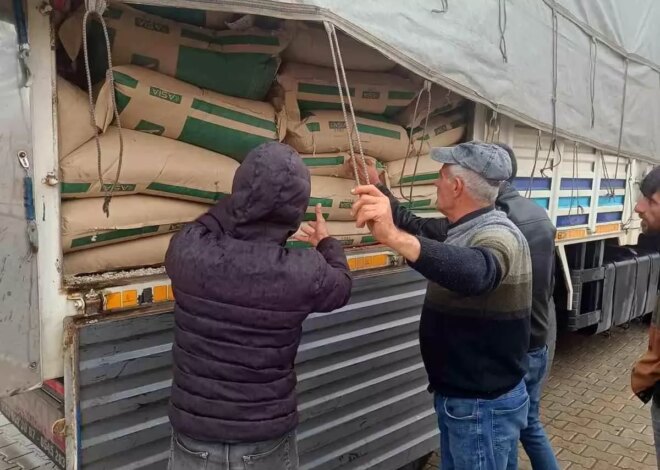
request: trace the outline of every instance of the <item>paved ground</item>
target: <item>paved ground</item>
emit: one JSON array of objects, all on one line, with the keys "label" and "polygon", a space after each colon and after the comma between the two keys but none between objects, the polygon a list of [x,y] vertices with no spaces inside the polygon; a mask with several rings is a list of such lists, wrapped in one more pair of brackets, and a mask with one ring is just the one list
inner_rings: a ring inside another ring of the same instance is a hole
[{"label": "paved ground", "polygon": [[[542,407],[542,417],[562,469],[577,470],[587,469],[598,470],[612,469],[657,470],[656,466],[649,407],[643,405],[630,391],[630,368],[647,346],[647,325],[636,323],[625,330],[620,328],[613,330],[611,334],[586,337],[573,334],[562,335],[558,340],[555,362],[544,392]],[[525,454],[521,451],[521,470],[531,470]],[[438,467],[436,458],[427,468],[434,469]]]},{"label": "paved ground", "polygon": [[33,444],[19,432],[17,428],[10,424],[2,414],[0,414],[0,470],[34,470],[38,469],[43,470],[55,470],[57,467]]}]

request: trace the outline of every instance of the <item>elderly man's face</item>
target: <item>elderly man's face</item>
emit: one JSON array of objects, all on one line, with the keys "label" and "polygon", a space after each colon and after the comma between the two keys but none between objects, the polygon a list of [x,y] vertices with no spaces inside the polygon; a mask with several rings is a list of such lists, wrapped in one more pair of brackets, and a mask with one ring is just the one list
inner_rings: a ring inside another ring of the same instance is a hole
[{"label": "elderly man's face", "polygon": [[656,192],[650,197],[640,196],[640,197],[635,207],[635,211],[641,218],[642,231],[645,233],[656,233],[660,232],[660,192]]},{"label": "elderly man's face", "polygon": [[457,185],[458,182],[450,172],[450,165],[446,164],[442,166],[438,179],[434,183],[437,189],[437,198],[436,209],[446,215],[448,210],[450,211],[455,206],[457,195],[458,197],[459,191]]}]

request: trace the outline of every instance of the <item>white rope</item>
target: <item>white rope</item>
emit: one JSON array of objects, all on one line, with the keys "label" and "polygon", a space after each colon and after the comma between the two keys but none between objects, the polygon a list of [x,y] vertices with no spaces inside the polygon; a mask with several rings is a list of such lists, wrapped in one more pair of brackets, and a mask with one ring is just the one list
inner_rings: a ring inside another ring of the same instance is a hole
[{"label": "white rope", "polygon": [[[100,186],[105,195],[103,206],[103,211],[109,218],[109,205],[116,187],[119,182],[123,160],[123,137],[121,131],[121,124],[116,102],[112,60],[110,40],[106,24],[103,18],[103,13],[107,6],[105,0],[86,0],[86,9],[83,19],[82,25],[83,41],[84,61],[88,90],[90,118],[94,133],[97,152],[97,167]],[[89,58],[87,35],[87,25],[90,18],[96,17],[100,23],[103,30],[105,41],[108,65],[108,69],[106,75],[106,79],[108,83],[110,96],[119,137],[119,151],[117,169],[115,179],[111,186],[106,187],[103,180],[102,157],[99,132],[95,114],[95,107],[93,99],[92,82]]]},{"label": "white rope", "polygon": [[[338,39],[334,25],[328,22],[324,22],[330,44],[331,53],[336,77],[341,106],[346,127],[349,144],[349,150],[353,166],[356,183],[359,185],[361,181],[356,161],[351,130],[355,132],[356,139],[360,156],[365,183],[370,184],[369,178],[367,170],[367,165],[359,132],[352,100],[350,94],[350,90],[344,66]],[[352,119],[350,127],[344,98],[344,86]]]}]

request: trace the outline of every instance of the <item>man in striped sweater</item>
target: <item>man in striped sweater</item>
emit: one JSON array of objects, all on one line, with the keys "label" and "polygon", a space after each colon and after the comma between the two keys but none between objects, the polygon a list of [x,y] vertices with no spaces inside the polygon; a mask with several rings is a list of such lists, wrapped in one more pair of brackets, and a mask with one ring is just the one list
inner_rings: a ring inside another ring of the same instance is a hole
[{"label": "man in striped sweater", "polygon": [[378,241],[389,246],[406,258],[410,266],[425,276],[429,283],[420,323],[420,346],[434,398],[441,434],[442,470],[501,470],[517,468],[517,444],[521,429],[526,426],[529,400],[523,379],[527,369],[532,293],[531,261],[528,246],[522,234],[505,214],[493,208],[500,184],[512,175],[511,161],[506,151],[499,146],[472,141],[453,148],[432,149],[432,158],[443,165],[436,183],[438,199],[437,207],[451,223],[444,243],[430,237],[434,232],[432,219],[419,227],[416,234],[399,229],[393,217],[389,198],[374,186],[360,186],[354,191],[360,196],[353,209],[359,227],[367,224]]}]

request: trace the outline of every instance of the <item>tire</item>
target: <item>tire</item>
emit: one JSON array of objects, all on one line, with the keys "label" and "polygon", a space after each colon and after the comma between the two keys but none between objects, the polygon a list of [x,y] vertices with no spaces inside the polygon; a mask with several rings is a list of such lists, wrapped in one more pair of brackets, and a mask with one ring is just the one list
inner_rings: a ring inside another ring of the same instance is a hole
[{"label": "tire", "polygon": [[548,363],[546,373],[546,379],[549,374],[551,370],[554,359],[556,346],[557,334],[557,321],[555,304],[553,298],[551,298],[548,305],[549,314],[548,323],[548,335],[547,339],[548,353]]}]

